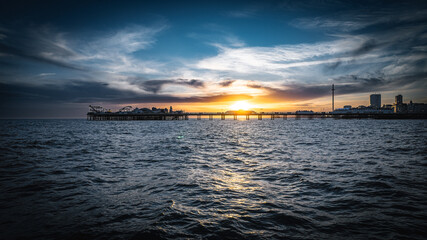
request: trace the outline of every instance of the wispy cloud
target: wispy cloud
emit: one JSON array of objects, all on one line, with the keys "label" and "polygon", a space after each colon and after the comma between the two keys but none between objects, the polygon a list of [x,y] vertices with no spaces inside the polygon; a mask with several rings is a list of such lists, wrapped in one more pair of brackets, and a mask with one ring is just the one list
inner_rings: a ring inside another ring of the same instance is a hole
[{"label": "wispy cloud", "polygon": [[391,24],[395,25],[408,23],[421,22],[427,20],[427,10],[421,8],[417,9],[415,4],[408,9],[408,4],[403,3],[395,3],[390,6],[384,6],[376,8],[372,6],[367,6],[362,13],[359,9],[355,10],[353,9],[340,12],[332,15],[306,18],[297,18],[290,22],[292,26],[303,29],[319,31],[338,32],[350,32],[363,29],[372,26],[384,24]]},{"label": "wispy cloud", "polygon": [[209,45],[216,46],[240,47],[242,47],[246,45],[244,41],[237,36],[225,27],[212,23],[207,24],[203,24],[202,28],[208,33],[197,33],[193,32],[187,35],[189,37],[204,42]]},{"label": "wispy cloud", "polygon": [[41,73],[37,75],[41,77],[51,76],[55,76],[57,74],[55,73]]},{"label": "wispy cloud", "polygon": [[334,41],[312,44],[282,45],[271,47],[253,47],[231,48],[218,45],[219,55],[203,59],[196,63],[196,68],[205,69],[216,71],[224,71],[246,73],[268,73],[281,75],[279,71],[294,67],[320,64],[329,61],[324,57],[335,57],[339,55],[353,50],[353,46],[358,44],[360,40],[348,38]]},{"label": "wispy cloud", "polygon": [[[391,28],[386,28],[378,32],[336,34],[332,35],[335,40],[305,44],[280,45],[269,47],[248,47],[232,48],[218,45],[218,55],[199,60],[191,67],[222,73],[231,78],[241,78],[245,75],[247,80],[276,81],[292,83],[296,82],[308,84],[329,81],[341,76],[356,75],[365,79],[369,75],[383,76],[389,79],[393,79],[398,76],[406,75],[410,76],[425,72],[427,61],[425,57],[426,25],[422,21],[406,26],[398,26]],[[259,77],[264,75],[264,79]]]},{"label": "wispy cloud", "polygon": [[66,68],[74,70],[81,70],[84,68],[75,64],[71,61],[73,58],[78,56],[78,53],[70,49],[67,45],[64,39],[64,34],[58,33],[51,34],[50,28],[46,27],[42,27],[36,30],[38,31],[32,29],[28,30],[23,33],[4,29],[0,29],[1,33],[7,37],[0,39],[0,52],[13,59],[15,58],[19,58],[30,61],[34,61],[42,63],[54,65],[58,67]]},{"label": "wispy cloud", "polygon": [[140,74],[147,73],[149,74],[158,72],[158,68],[163,64],[154,61],[142,60],[133,56],[133,53],[150,48],[155,44],[157,34],[166,29],[168,25],[161,25],[153,27],[140,26],[137,25],[104,34],[104,36],[98,37],[88,43],[82,45],[84,46],[81,50],[82,55],[80,60],[95,67],[99,70],[115,73],[133,73]]},{"label": "wispy cloud", "polygon": [[99,34],[95,37],[85,37],[85,39],[62,32],[55,31],[52,27],[44,26],[28,30],[22,33],[9,31],[1,33],[7,37],[0,40],[0,52],[29,61],[37,61],[73,70],[100,71],[116,73],[155,73],[161,64],[151,61],[145,61],[134,57],[132,53],[149,48],[156,42],[155,38],[158,33],[164,30],[168,26],[162,25],[150,27],[134,25],[119,30]]}]

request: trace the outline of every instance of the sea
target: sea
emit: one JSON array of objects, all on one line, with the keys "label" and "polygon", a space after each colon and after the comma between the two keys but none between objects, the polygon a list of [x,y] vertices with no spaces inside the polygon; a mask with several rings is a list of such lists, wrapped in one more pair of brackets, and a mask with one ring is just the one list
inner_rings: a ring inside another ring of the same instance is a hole
[{"label": "sea", "polygon": [[285,239],[427,239],[427,120],[320,119],[206,120],[191,119],[178,121],[97,121],[75,120],[0,120],[0,239]]}]

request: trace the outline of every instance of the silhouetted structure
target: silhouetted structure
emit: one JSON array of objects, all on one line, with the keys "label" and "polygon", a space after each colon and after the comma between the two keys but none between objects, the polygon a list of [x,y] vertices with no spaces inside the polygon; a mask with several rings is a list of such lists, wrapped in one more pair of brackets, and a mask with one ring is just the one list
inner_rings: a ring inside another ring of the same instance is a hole
[{"label": "silhouetted structure", "polygon": [[423,103],[413,103],[411,100],[409,104],[403,103],[403,99],[402,95],[397,95],[395,98],[395,103],[393,106],[395,114],[396,113],[423,113],[423,114],[427,113],[427,104]]},{"label": "silhouetted structure", "polygon": [[370,106],[375,109],[377,109],[381,108],[381,94],[371,94],[370,97]]},{"label": "silhouetted structure", "polygon": [[396,105],[401,104],[403,103],[403,99],[402,95],[399,95],[395,96],[395,103]]},{"label": "silhouetted structure", "polygon": [[332,90],[331,88],[332,92],[332,111],[334,111],[334,90],[335,92],[334,84],[332,84]]},{"label": "silhouetted structure", "polygon": [[293,112],[257,112],[250,110],[244,110],[220,112],[195,112],[173,111],[173,107],[163,109],[154,107],[151,110],[147,108],[134,108],[131,106],[122,107],[118,112],[113,112],[100,106],[89,106],[90,110],[87,114],[87,120],[116,120],[120,121],[127,120],[188,120],[190,116],[196,116],[198,120],[202,120],[202,116],[208,116],[209,120],[213,120],[215,116],[220,116],[220,120],[225,120],[227,116],[233,116],[234,120],[238,120],[238,116],[246,116],[246,120],[250,120],[250,116],[257,116],[258,120],[262,120],[264,115],[269,115],[271,119],[281,118],[286,120],[289,116],[293,116],[297,119],[304,117],[311,119],[315,117],[324,118],[363,118],[386,119],[427,119],[427,104],[421,103],[413,103],[411,100],[409,104],[403,103],[401,95],[396,96],[396,103],[393,105],[385,105],[381,108],[381,94],[374,94],[370,95],[371,106],[366,107],[362,105],[354,108],[350,105],[345,105],[344,108],[334,109],[334,84],[332,84],[332,107],[334,110],[330,112],[314,112],[311,110],[300,110]]}]

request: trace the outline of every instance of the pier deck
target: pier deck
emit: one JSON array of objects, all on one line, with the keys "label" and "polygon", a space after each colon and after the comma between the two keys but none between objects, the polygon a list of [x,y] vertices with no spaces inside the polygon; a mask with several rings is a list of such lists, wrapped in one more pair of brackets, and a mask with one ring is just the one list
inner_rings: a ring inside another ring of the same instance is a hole
[{"label": "pier deck", "polygon": [[222,120],[233,118],[232,119],[237,120],[239,116],[245,116],[246,121],[255,118],[261,121],[263,118],[274,119],[287,119],[289,116],[297,119],[304,118],[325,118],[348,119],[361,119],[365,118],[380,119],[427,119],[427,113],[342,113],[320,112],[307,113],[289,112],[273,112],[247,113],[235,113],[213,112],[198,112],[176,113],[152,113],[144,114],[122,113],[94,112],[89,112],[87,115],[87,120],[94,121],[124,121],[147,120],[187,120],[192,116],[196,116],[197,120],[201,120],[203,116],[208,116],[208,120],[212,120],[216,117]]}]

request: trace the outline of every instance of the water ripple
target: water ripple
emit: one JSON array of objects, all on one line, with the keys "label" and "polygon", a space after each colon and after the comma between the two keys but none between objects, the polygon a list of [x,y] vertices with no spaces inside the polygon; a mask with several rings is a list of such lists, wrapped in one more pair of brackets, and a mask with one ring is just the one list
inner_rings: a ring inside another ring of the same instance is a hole
[{"label": "water ripple", "polygon": [[0,239],[283,239],[403,239],[423,239],[427,234],[427,186],[427,120],[335,120],[331,119],[305,120],[280,120],[272,121],[195,120],[183,121],[101,122],[90,122],[82,120],[4,120],[0,126]]}]

